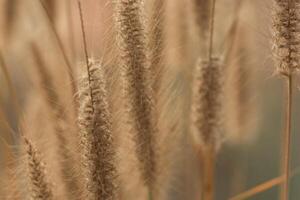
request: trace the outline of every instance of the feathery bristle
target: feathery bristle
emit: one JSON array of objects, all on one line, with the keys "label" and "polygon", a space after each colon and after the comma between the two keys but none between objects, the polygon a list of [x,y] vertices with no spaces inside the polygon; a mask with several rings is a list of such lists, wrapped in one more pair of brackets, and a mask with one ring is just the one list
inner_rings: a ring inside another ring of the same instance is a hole
[{"label": "feathery bristle", "polygon": [[80,99],[79,118],[79,124],[82,143],[85,175],[86,177],[87,199],[100,200],[112,200],[116,198],[117,190],[115,181],[116,183],[115,149],[113,145],[113,141],[111,119],[107,97],[106,84],[104,76],[104,71],[101,65],[97,62],[91,62],[89,65],[87,74],[82,81],[80,88],[79,101]]},{"label": "feathery bristle", "polygon": [[297,0],[274,0],[274,5],[273,28],[274,34],[273,38],[274,42],[273,49],[274,57],[277,62],[277,70],[279,74],[285,75],[289,75],[295,70],[299,70],[299,57],[300,33],[299,29],[300,15],[299,17],[300,2]]},{"label": "feathery bristle", "polygon": [[153,183],[155,180],[156,167],[155,158],[155,144],[156,124],[154,121],[154,103],[153,92],[151,86],[152,80],[150,70],[149,72],[148,50],[146,46],[147,40],[142,13],[143,0],[118,0],[116,6],[116,20],[118,31],[118,41],[120,48],[120,62],[124,84],[123,88],[127,99],[127,107],[128,113],[132,116],[128,120],[133,127],[136,135],[136,149],[138,158],[140,162],[140,166],[145,183],[147,184],[150,190],[152,190]]},{"label": "feathery bristle", "polygon": [[300,4],[299,0],[274,0],[274,14],[273,19],[274,39],[273,51],[274,57],[277,62],[277,72],[282,75],[286,77],[287,88],[286,89],[286,104],[285,131],[283,135],[282,150],[282,172],[284,175],[284,181],[281,190],[281,199],[285,200],[289,199],[289,184],[290,164],[291,154],[290,149],[292,134],[291,130],[292,124],[292,107],[293,85],[293,73],[297,70],[299,70],[299,58],[300,37],[299,26],[300,18],[299,14]]},{"label": "feathery bristle", "polygon": [[151,51],[150,60],[151,65],[150,68],[153,73],[153,79],[154,77],[153,84],[153,88],[157,96],[159,94],[157,94],[161,85],[161,80],[162,76],[164,59],[163,56],[165,41],[164,27],[165,19],[165,1],[163,0],[155,0],[153,3],[152,8],[150,14],[150,47]]},{"label": "feathery bristle", "polygon": [[26,152],[28,161],[28,170],[30,182],[30,186],[31,192],[30,194],[32,199],[37,200],[49,200],[53,199],[53,195],[51,189],[51,187],[47,180],[45,171],[44,164],[41,160],[40,156],[35,148],[32,144],[31,141],[24,137],[24,140],[27,150]]},{"label": "feathery bristle", "polygon": [[222,76],[220,60],[215,58],[210,61],[204,61],[200,60],[196,67],[196,69],[193,87],[192,107],[192,111],[191,115],[192,119],[192,133],[194,136],[196,143],[200,144],[204,148],[210,145],[216,146],[215,148],[219,146],[221,141],[221,134],[220,130],[221,118],[222,92]]}]

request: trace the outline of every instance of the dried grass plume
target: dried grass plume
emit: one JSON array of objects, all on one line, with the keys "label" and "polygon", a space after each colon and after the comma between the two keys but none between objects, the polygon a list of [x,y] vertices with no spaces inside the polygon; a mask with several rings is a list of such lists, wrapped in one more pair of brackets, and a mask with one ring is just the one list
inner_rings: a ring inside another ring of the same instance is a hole
[{"label": "dried grass plume", "polygon": [[196,143],[200,144],[204,148],[212,144],[217,148],[220,144],[222,139],[220,127],[221,123],[222,92],[222,76],[220,60],[214,57],[210,62],[206,61],[200,60],[196,67],[194,82],[193,86],[192,107],[191,117],[192,121],[191,128],[192,126],[192,133],[194,137]]},{"label": "dried grass plume", "polygon": [[24,138],[25,145],[27,149],[26,151],[28,166],[28,171],[29,179],[30,183],[29,184],[31,191],[30,195],[32,199],[39,200],[49,200],[53,199],[53,195],[51,190],[51,186],[48,181],[47,179],[44,164],[41,160],[40,156],[37,150],[33,145],[30,140],[25,137]]},{"label": "dried grass plume", "polygon": [[100,63],[93,61],[89,63],[87,75],[85,75],[80,85],[79,96],[79,117],[78,117],[81,140],[83,151],[83,162],[85,177],[87,193],[86,199],[96,200],[112,200],[116,198],[117,191],[116,184],[115,147],[114,149],[112,132],[111,115],[109,108],[107,96],[106,85],[103,68]]},{"label": "dried grass plume", "polygon": [[140,167],[144,181],[151,191],[153,188],[155,180],[156,169],[155,138],[157,130],[154,113],[154,98],[151,86],[152,80],[151,73],[149,69],[150,65],[148,58],[149,54],[149,50],[147,48],[147,35],[145,31],[145,22],[143,16],[143,9],[144,1],[138,0],[116,0],[116,11],[115,15],[116,19],[116,24],[118,32],[117,36],[120,52],[119,50],[120,56],[119,62],[122,72],[122,76],[124,83],[124,93],[127,103],[126,107],[130,117],[129,122],[132,126],[135,135],[136,143],[136,150],[138,158],[140,162]]},{"label": "dried grass plume", "polygon": [[289,75],[294,71],[299,69],[299,57],[300,33],[299,28],[300,17],[299,13],[300,3],[298,0],[274,0],[273,26],[273,42],[274,40],[273,48],[273,52],[275,60],[277,63],[277,70],[279,74],[285,75]]}]

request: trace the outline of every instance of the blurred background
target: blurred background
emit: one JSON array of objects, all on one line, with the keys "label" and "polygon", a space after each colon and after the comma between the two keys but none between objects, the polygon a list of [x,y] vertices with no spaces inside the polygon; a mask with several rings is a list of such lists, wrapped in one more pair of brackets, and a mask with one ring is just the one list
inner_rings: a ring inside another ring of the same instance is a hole
[{"label": "blurred background", "polygon": [[[268,180],[278,177],[280,173],[281,134],[284,128],[284,105],[285,87],[283,79],[275,73],[271,50],[272,3],[268,0],[217,0],[215,25],[214,50],[214,55],[222,57],[229,56],[234,64],[243,58],[243,64],[250,68],[253,78],[251,85],[251,92],[243,101],[253,100],[255,105],[244,112],[253,112],[251,127],[247,129],[243,129],[238,134],[228,131],[224,126],[224,141],[219,150],[216,166],[217,170],[215,178],[217,200],[226,200]],[[16,91],[23,115],[16,114],[15,107],[4,73],[0,70],[0,105],[5,117],[0,119],[0,166],[4,167],[7,163],[7,148],[18,149],[18,139],[20,124],[23,120],[29,121],[27,126],[31,127],[31,123],[39,123],[40,118],[48,117],[46,113],[33,114],[32,106],[43,100],[36,94],[40,91],[35,73],[35,60],[32,51],[32,42],[37,45],[47,67],[54,76],[54,85],[58,88],[63,88],[58,91],[67,109],[72,97],[70,91],[71,83],[68,76],[68,70],[62,50],[70,61],[75,72],[79,71],[83,60],[82,40],[77,2],[72,0],[53,0],[48,6],[48,17],[39,0],[0,0],[0,48]],[[200,164],[189,136],[187,116],[190,104],[190,85],[193,69],[202,49],[201,40],[196,26],[195,7],[192,0],[164,0],[165,9],[163,14],[164,20],[164,53],[166,72],[163,77],[165,86],[176,97],[171,97],[174,102],[165,109],[178,109],[176,113],[170,111],[170,120],[176,114],[181,121],[180,136],[180,143],[181,155],[179,161],[174,165],[178,168],[168,189],[168,199],[180,200],[189,199],[199,196],[200,180],[196,178],[199,174],[198,169]],[[88,49],[90,56],[102,60],[108,67],[114,64],[115,53],[113,6],[112,1],[106,0],[86,0],[82,2]],[[295,79],[294,86],[294,97],[292,139],[292,168],[293,173],[290,186],[290,200],[300,200],[299,186],[300,182],[300,157],[298,153],[300,149],[300,122],[300,113],[298,103],[300,103],[299,82]],[[230,41],[231,29],[238,19],[238,31],[237,44],[245,43],[247,54],[239,50],[232,51],[225,42]],[[254,200],[274,200],[279,199],[280,186],[278,185],[247,199]],[[147,22],[151,21],[150,15],[154,0],[145,0],[145,6]],[[232,99],[226,97],[223,101],[231,107]],[[15,134],[8,130],[4,118],[8,121]],[[230,120],[225,109],[224,118],[225,123]],[[172,87],[168,87],[168,81],[172,79]],[[241,2],[238,13],[235,7]],[[59,36],[59,42],[55,34]]]}]

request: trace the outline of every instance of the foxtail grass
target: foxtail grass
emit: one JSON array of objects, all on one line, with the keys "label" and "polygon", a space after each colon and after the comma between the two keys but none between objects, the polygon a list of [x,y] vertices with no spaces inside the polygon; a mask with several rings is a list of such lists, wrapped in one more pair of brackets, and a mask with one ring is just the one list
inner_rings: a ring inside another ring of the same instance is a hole
[{"label": "foxtail grass", "polygon": [[222,94],[222,79],[220,59],[215,58],[211,61],[199,61],[196,68],[193,89],[192,119],[193,135],[196,142],[205,148],[212,144],[217,148],[220,143],[220,129],[221,116]]},{"label": "foxtail grass", "polygon": [[285,131],[283,135],[282,152],[282,159],[284,179],[285,180],[282,187],[281,196],[282,200],[289,200],[289,184],[290,162],[291,129],[292,117],[292,108],[293,86],[293,74],[296,72],[294,71],[299,69],[299,51],[300,39],[299,24],[300,18],[299,14],[300,4],[298,0],[274,0],[273,28],[274,33],[273,42],[273,53],[276,64],[277,73],[283,76],[286,82],[286,102]]},{"label": "foxtail grass", "polygon": [[114,139],[112,131],[112,115],[110,109],[107,91],[107,85],[103,66],[97,61],[88,61],[88,55],[83,14],[80,1],[78,1],[78,6],[80,15],[82,35],[84,47],[86,67],[85,73],[79,88],[79,106],[78,119],[83,155],[83,163],[86,183],[85,183],[87,191],[86,196],[87,199],[96,200],[111,200],[116,199],[118,193],[116,184],[117,170],[115,156],[116,158],[116,149],[114,146]]},{"label": "foxtail grass", "polygon": [[41,160],[41,158],[37,150],[33,145],[31,141],[24,136],[24,141],[27,151],[26,149],[27,160],[28,166],[27,164],[28,170],[29,182],[29,186],[31,190],[30,195],[32,199],[39,200],[51,200],[53,199],[53,195],[51,187],[47,179],[47,174],[45,170],[44,164]]},{"label": "foxtail grass", "polygon": [[138,157],[141,172],[145,183],[148,187],[150,196],[154,191],[154,186],[156,178],[156,165],[157,155],[155,150],[157,131],[154,112],[154,97],[151,85],[152,82],[151,73],[149,69],[150,64],[148,59],[149,51],[147,48],[147,35],[145,31],[145,22],[143,16],[143,1],[137,0],[117,0],[116,3],[115,19],[118,32],[117,39],[119,46],[119,53],[120,55],[119,62],[122,72],[122,78],[124,82],[124,93],[127,102],[126,109],[130,116],[129,123],[131,125],[135,135],[136,145],[136,153]]},{"label": "foxtail grass", "polygon": [[116,181],[115,150],[113,143],[111,116],[108,104],[105,79],[103,75],[104,70],[99,63],[92,62],[88,64],[86,76],[83,79],[80,88],[79,103],[80,101],[79,115],[78,119],[80,128],[81,140],[83,152],[83,160],[85,175],[87,194],[86,198],[89,199],[108,200],[115,199],[117,194]]},{"label": "foxtail grass", "polygon": [[203,162],[203,184],[202,191],[204,199],[212,200],[214,192],[214,175],[215,155],[218,148],[220,146],[221,140],[220,124],[222,119],[221,113],[222,103],[222,75],[220,62],[217,58],[210,61],[201,61],[197,64],[193,86],[192,105],[192,111],[191,115],[192,123],[192,132],[198,151],[202,152]]},{"label": "foxtail grass", "polygon": [[203,178],[201,191],[203,199],[210,200],[214,200],[214,180],[216,152],[221,142],[220,123],[221,125],[222,94],[223,90],[222,85],[222,67],[220,59],[213,58],[213,48],[214,30],[215,10],[216,0],[213,0],[210,5],[209,18],[209,33],[207,55],[207,59],[201,60],[197,63],[194,74],[191,113],[191,129],[196,145],[197,151],[201,153],[201,158],[203,158],[203,165],[202,174]]}]

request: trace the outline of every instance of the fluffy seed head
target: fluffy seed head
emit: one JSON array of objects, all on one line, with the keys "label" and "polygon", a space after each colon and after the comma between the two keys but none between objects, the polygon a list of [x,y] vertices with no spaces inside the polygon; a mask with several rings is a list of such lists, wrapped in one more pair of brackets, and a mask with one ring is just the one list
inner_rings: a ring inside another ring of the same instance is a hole
[{"label": "fluffy seed head", "polygon": [[300,43],[299,24],[300,20],[299,11],[300,5],[299,0],[274,0],[274,4],[273,25],[274,36],[273,41],[274,39],[273,51],[274,57],[277,63],[277,71],[283,75],[287,75],[291,74],[294,70],[299,69],[299,48]]},{"label": "fluffy seed head", "polygon": [[115,154],[115,149],[113,146],[112,127],[111,122],[111,116],[108,103],[105,79],[103,75],[104,71],[101,65],[96,62],[89,63],[88,71],[88,75],[84,76],[80,86],[79,105],[80,103],[79,114],[79,125],[81,137],[81,141],[83,150],[83,163],[85,172],[87,192],[87,199],[94,200],[112,200],[116,198],[116,186],[115,181],[116,177]]},{"label": "fluffy seed head", "polygon": [[49,184],[46,179],[46,174],[43,162],[41,160],[39,155],[37,151],[32,144],[31,141],[24,137],[24,141],[27,149],[26,151],[28,163],[28,172],[30,184],[31,193],[31,198],[35,200],[49,200],[53,199],[53,195]]},{"label": "fluffy seed head", "polygon": [[155,142],[156,126],[154,114],[154,99],[153,92],[151,87],[152,79],[149,69],[150,65],[148,58],[149,51],[146,46],[147,42],[146,40],[145,25],[142,14],[143,0],[117,0],[116,7],[116,23],[118,32],[117,37],[119,45],[119,49],[120,57],[119,62],[121,66],[123,81],[124,79],[124,93],[127,103],[126,107],[130,117],[128,122],[134,130],[136,142],[136,150],[144,180],[147,185],[152,188],[154,180],[156,168],[155,157]]},{"label": "fluffy seed head", "polygon": [[197,64],[195,74],[193,86],[192,109],[191,117],[192,121],[191,128],[192,126],[192,133],[195,139],[196,143],[200,143],[204,148],[212,144],[216,147],[219,146],[221,138],[220,127],[221,118],[222,98],[222,91],[221,68],[219,59],[213,59],[210,61],[201,61]]}]

